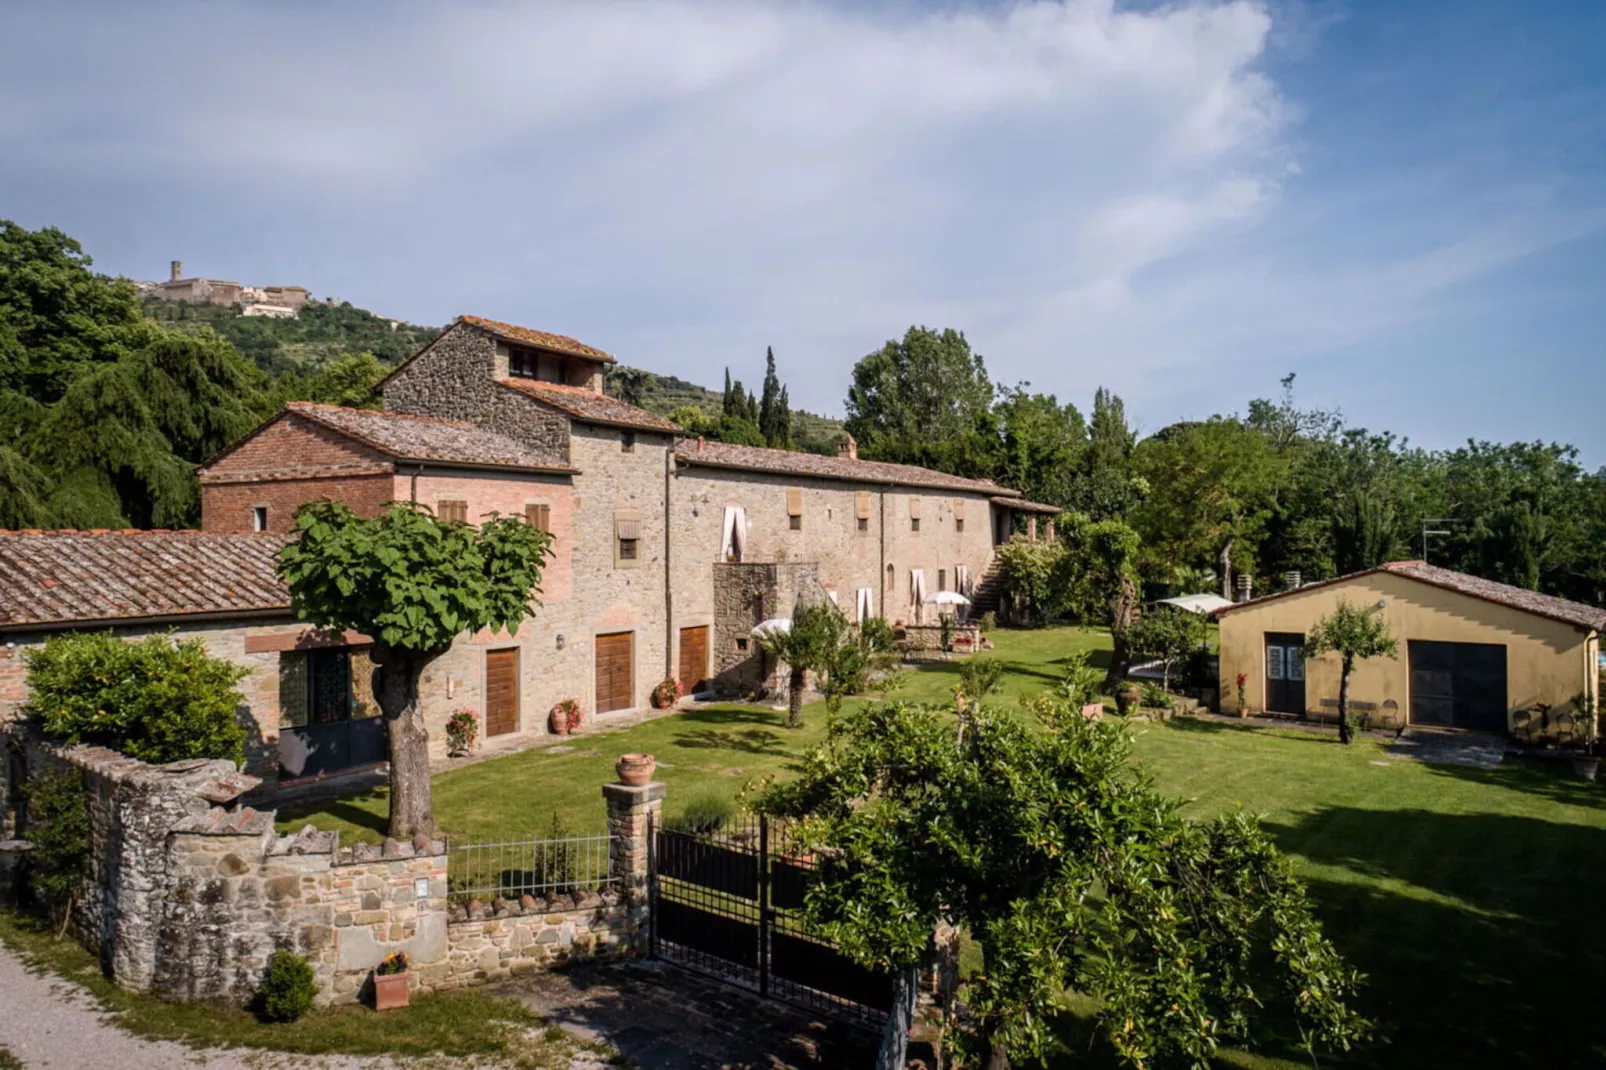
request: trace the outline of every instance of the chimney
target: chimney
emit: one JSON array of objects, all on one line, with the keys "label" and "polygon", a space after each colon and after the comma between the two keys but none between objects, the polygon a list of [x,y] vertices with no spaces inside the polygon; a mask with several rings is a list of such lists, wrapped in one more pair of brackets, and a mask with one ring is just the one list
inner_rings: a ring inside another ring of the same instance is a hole
[{"label": "chimney", "polygon": [[700,435],[697,438],[697,443],[696,447],[698,453],[704,452],[705,440],[704,436]]},{"label": "chimney", "polygon": [[1300,570],[1295,570],[1285,571],[1283,578],[1286,590],[1292,590],[1299,588],[1302,584],[1302,578]]},{"label": "chimney", "polygon": [[1252,596],[1252,577],[1246,573],[1239,573],[1236,577],[1236,602],[1243,602],[1250,600]]},{"label": "chimney", "polygon": [[179,281],[183,276],[183,263],[179,260],[172,260],[170,263],[170,281]]},{"label": "chimney", "polygon": [[837,442],[837,457],[846,459],[853,460],[858,460],[856,441],[851,434],[844,432]]}]

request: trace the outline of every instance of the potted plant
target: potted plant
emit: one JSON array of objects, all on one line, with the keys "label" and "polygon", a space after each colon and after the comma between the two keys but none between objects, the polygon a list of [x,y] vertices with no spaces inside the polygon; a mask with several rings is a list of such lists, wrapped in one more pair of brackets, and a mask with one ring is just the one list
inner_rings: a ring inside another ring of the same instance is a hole
[{"label": "potted plant", "polygon": [[396,952],[386,957],[374,970],[374,1006],[376,1010],[386,1010],[408,1006],[410,977],[408,957],[404,952]]},{"label": "potted plant", "polygon": [[462,709],[451,715],[446,724],[445,729],[449,757],[462,757],[471,752],[476,742],[478,731],[478,718],[474,711],[467,709]]},{"label": "potted plant", "polygon": [[583,723],[584,714],[578,702],[572,698],[567,698],[555,704],[549,712],[549,727],[554,734],[567,735],[579,730]]},{"label": "potted plant", "polygon": [[671,677],[667,677],[654,687],[649,698],[653,709],[670,709],[683,696],[684,692],[679,680]]},{"label": "potted plant", "polygon": [[1246,686],[1249,675],[1245,672],[1237,672],[1235,681],[1236,685],[1237,713],[1240,718],[1246,718],[1248,714],[1246,695]]},{"label": "potted plant", "polygon": [[1141,698],[1141,692],[1135,681],[1125,680],[1115,694],[1119,713],[1123,716],[1128,716],[1137,706]]},{"label": "potted plant", "polygon": [[645,785],[651,781],[656,765],[653,755],[644,753],[628,753],[620,756],[616,763],[616,770],[620,783],[632,787]]}]

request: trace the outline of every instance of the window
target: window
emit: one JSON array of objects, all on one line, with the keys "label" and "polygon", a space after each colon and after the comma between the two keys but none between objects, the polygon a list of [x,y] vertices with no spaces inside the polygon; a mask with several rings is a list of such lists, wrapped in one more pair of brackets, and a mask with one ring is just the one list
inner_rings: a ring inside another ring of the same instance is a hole
[{"label": "window", "polygon": [[332,646],[325,648],[284,652],[279,655],[281,728],[298,728],[376,716],[379,710],[372,692],[373,665],[367,647]]},{"label": "window", "polygon": [[538,530],[548,534],[552,534],[550,511],[550,505],[543,503],[530,503],[525,506],[525,519],[530,525]]},{"label": "window", "polygon": [[789,521],[789,529],[793,531],[802,531],[803,499],[802,491],[797,489],[788,489],[786,493],[787,510]]},{"label": "window", "polygon": [[798,515],[789,516],[789,530],[796,531],[802,530],[802,517]]},{"label": "window", "polygon": [[749,641],[747,637],[737,637],[735,640],[735,649],[739,652],[746,652],[749,648]]},{"label": "window", "polygon": [[871,509],[871,496],[869,492],[856,492],[856,507],[857,531],[861,534],[868,534],[870,525]]},{"label": "window", "polygon": [[538,377],[538,358],[532,351],[521,349],[511,349],[509,353],[509,377],[533,379]]},{"label": "window", "polygon": [[856,522],[857,524],[857,531],[861,534],[867,534],[869,530],[869,519],[866,517],[859,517]]},{"label": "window", "polygon": [[910,531],[917,534],[921,529],[922,501],[920,497],[910,497],[909,502]]},{"label": "window", "polygon": [[915,516],[911,518],[911,532],[916,533],[920,532],[921,528],[921,517]]},{"label": "window", "polygon": [[621,568],[637,567],[640,556],[641,520],[639,510],[634,508],[622,508],[616,511],[615,526],[615,566]]},{"label": "window", "polygon": [[252,530],[258,532],[265,532],[269,530],[268,506],[260,505],[252,507]]},{"label": "window", "polygon": [[940,591],[947,591],[947,571],[944,569],[938,569],[938,580],[937,589]]},{"label": "window", "polygon": [[895,581],[895,566],[889,563],[886,567],[885,587],[889,592],[894,589]]},{"label": "window", "polygon": [[746,545],[747,529],[744,506],[727,505],[724,509],[721,560],[732,563],[738,563],[742,561]]},{"label": "window", "polygon": [[634,432],[626,431],[621,433],[621,451],[627,453],[634,452],[636,441],[636,436]]},{"label": "window", "polygon": [[965,501],[962,499],[955,499],[953,503],[953,513],[956,533],[963,533],[964,529],[965,515]]},{"label": "window", "polygon": [[444,522],[467,523],[468,519],[467,505],[466,500],[448,499],[443,499],[438,502],[436,514],[439,521]]}]

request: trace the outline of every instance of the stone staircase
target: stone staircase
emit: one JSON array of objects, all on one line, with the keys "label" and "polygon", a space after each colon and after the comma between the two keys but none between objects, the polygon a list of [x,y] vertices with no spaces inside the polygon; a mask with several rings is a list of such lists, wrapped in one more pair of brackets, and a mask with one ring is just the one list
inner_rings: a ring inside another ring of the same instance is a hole
[{"label": "stone staircase", "polygon": [[970,596],[969,619],[974,620],[986,612],[999,612],[1003,593],[1003,583],[999,567],[995,560],[974,585]]}]

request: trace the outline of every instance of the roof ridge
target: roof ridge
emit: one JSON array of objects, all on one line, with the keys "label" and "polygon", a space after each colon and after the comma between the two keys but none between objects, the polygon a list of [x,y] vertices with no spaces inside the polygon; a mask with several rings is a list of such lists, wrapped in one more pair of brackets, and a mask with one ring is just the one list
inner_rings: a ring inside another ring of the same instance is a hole
[{"label": "roof ridge", "polygon": [[64,535],[87,536],[147,536],[151,535],[172,536],[199,536],[237,538],[243,536],[252,537],[281,538],[279,534],[266,532],[219,532],[200,529],[172,529],[160,528],[144,529],[132,528],[112,529],[108,528],[88,529],[66,528],[38,529],[10,529],[0,528],[0,536],[26,535],[31,536],[59,536]]},{"label": "roof ridge", "polygon": [[332,411],[355,414],[361,416],[377,416],[387,418],[434,422],[458,427],[484,430],[494,434],[500,434],[466,420],[423,414],[405,413],[382,409],[369,409],[306,401],[286,401],[286,409],[293,411],[315,410]]}]

